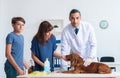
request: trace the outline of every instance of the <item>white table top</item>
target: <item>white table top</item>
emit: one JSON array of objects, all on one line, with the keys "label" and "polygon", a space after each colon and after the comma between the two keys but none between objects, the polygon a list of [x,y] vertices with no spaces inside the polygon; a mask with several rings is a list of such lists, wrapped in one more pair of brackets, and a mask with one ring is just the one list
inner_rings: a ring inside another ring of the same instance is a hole
[{"label": "white table top", "polygon": [[112,78],[110,77],[115,78],[116,77],[120,78],[120,72],[114,72],[110,74],[71,74],[59,73],[55,73],[53,72],[45,76],[40,76],[42,77],[38,76],[31,76],[27,75],[17,76],[17,78],[61,78],[59,77],[63,78],[61,77],[72,78],[70,77],[78,78],[82,78],[80,77],[85,78],[110,78],[108,77]]},{"label": "white table top", "polygon": [[[25,75],[17,76],[17,78],[57,78],[64,77],[69,78],[73,77],[78,78],[82,77],[83,78],[107,78],[111,77],[114,78],[116,77],[120,78],[120,72],[113,72],[110,74],[71,74],[59,73],[53,72],[49,74],[44,76],[35,76]],[[104,63],[110,66],[120,66],[120,62],[101,62]]]}]

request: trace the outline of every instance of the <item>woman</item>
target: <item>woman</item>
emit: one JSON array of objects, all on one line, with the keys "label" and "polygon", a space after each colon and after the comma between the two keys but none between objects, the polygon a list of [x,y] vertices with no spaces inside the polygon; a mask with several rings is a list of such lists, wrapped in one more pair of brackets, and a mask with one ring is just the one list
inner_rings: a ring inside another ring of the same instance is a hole
[{"label": "woman", "polygon": [[65,58],[65,56],[63,56],[55,51],[57,47],[56,44],[56,39],[54,35],[52,34],[53,26],[47,21],[43,21],[40,25],[37,33],[34,37],[32,41],[31,49],[32,53],[32,57],[35,63],[35,71],[43,71],[44,69],[44,63],[47,57],[48,59],[49,60],[51,69],[49,70],[53,71],[54,70],[53,61],[53,56],[60,58],[66,59]]}]

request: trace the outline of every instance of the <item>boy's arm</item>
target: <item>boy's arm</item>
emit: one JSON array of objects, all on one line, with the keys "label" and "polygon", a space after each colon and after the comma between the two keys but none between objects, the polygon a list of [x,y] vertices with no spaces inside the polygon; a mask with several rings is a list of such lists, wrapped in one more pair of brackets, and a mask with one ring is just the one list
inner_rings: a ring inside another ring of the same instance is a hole
[{"label": "boy's arm", "polygon": [[23,75],[24,73],[24,71],[18,66],[13,57],[11,54],[11,46],[13,45],[9,44],[6,44],[6,53],[5,53],[7,58],[12,65],[17,71],[19,75]]},{"label": "boy's arm", "polygon": [[41,61],[32,53],[32,59],[38,64],[43,67],[44,67],[44,63]]}]

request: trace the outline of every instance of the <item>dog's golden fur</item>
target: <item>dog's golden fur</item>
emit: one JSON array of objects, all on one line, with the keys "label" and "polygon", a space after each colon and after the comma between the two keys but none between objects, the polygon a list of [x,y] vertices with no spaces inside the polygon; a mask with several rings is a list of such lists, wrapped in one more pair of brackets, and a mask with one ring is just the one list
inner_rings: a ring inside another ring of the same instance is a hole
[{"label": "dog's golden fur", "polygon": [[66,55],[66,60],[69,61],[70,61],[72,69],[73,67],[74,69],[69,71],[65,71],[62,73],[95,73],[106,74],[111,73],[111,70],[109,66],[105,64],[97,62],[92,62],[91,64],[86,67],[83,65],[84,63],[83,59],[76,53],[73,53],[69,55]]}]

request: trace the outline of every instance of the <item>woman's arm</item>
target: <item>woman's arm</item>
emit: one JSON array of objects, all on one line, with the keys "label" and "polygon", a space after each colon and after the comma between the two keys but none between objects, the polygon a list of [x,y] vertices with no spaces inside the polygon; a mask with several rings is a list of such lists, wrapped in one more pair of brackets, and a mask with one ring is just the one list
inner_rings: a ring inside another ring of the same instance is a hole
[{"label": "woman's arm", "polygon": [[41,66],[44,67],[44,63],[41,61],[32,53],[32,59]]},{"label": "woman's arm", "polygon": [[57,52],[54,52],[54,57],[62,58],[62,59],[66,60],[66,59],[65,55],[63,55]]}]

